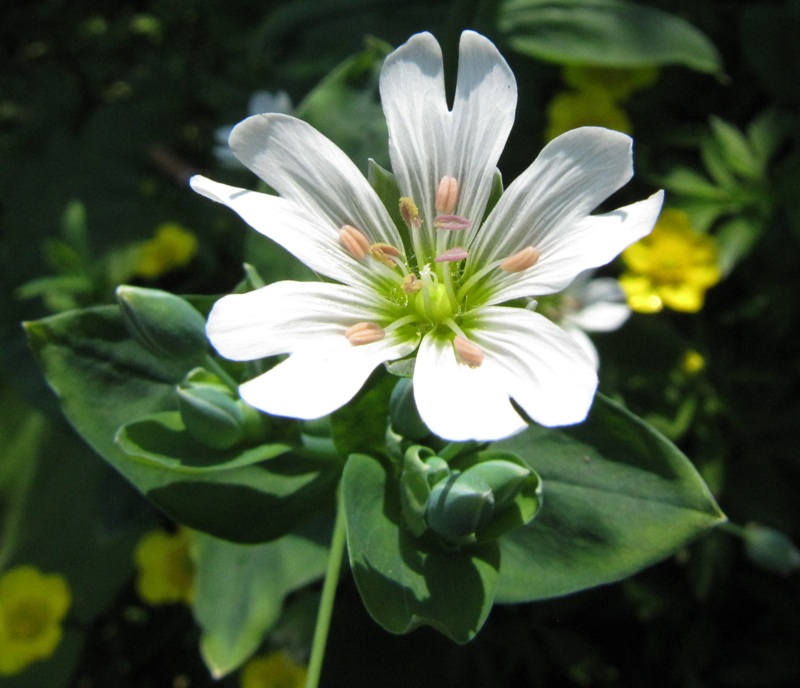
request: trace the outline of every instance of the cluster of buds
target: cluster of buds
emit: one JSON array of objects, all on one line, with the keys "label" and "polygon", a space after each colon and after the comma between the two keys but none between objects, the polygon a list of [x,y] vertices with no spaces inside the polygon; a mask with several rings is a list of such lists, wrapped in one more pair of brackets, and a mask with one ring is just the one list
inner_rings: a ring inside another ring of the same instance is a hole
[{"label": "cluster of buds", "polygon": [[456,547],[495,539],[512,530],[528,523],[536,516],[541,506],[541,481],[536,473],[514,454],[500,451],[481,451],[447,461],[429,448],[415,444],[405,452],[400,482],[402,510],[407,527],[417,538],[428,531],[437,535],[445,545]]},{"label": "cluster of buds", "polygon": [[[119,286],[116,295],[126,328],[138,343],[159,358],[182,362],[186,365],[208,361],[208,342],[205,331],[205,317],[187,301],[178,296],[159,290],[128,286]],[[268,418],[240,399],[234,384],[201,367],[193,367],[175,389],[178,407],[184,427],[190,436],[208,446],[220,450],[228,449],[248,440],[254,440],[263,435]]]}]

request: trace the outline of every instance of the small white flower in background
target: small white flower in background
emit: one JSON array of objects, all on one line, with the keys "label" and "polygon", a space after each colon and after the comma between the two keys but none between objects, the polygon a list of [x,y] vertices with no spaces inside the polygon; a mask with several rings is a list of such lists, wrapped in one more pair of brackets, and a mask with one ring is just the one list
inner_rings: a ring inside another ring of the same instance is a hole
[{"label": "small white flower in background", "polygon": [[[294,107],[289,95],[284,91],[273,92],[265,91],[257,91],[252,94],[248,104],[248,115],[254,115],[268,113],[279,113],[288,114],[292,112]],[[213,134],[217,145],[214,147],[213,154],[224,167],[238,168],[242,166],[228,143],[234,125],[226,125],[217,128]]]},{"label": "small white flower in background", "polygon": [[552,140],[484,218],[499,157],[513,123],[517,94],[514,75],[491,41],[470,31],[462,33],[457,84],[452,111],[446,105],[441,48],[429,33],[418,34],[388,56],[381,73],[380,90],[390,136],[390,158],[400,191],[398,201],[406,225],[398,228],[366,179],[340,149],[300,119],[278,114],[253,116],[235,127],[230,142],[237,157],[280,195],[272,196],[220,184],[199,176],[191,179],[194,190],[235,210],[244,220],[334,283],[278,282],[249,293],[226,296],[216,303],[208,319],[208,337],[221,355],[234,360],[251,360],[286,353],[290,357],[239,388],[244,400],[267,413],[306,419],[323,416],[348,403],[379,364],[416,355],[413,377],[414,396],[422,418],[433,432],[448,440],[494,440],[514,434],[527,425],[510,400],[535,421],[550,426],[581,422],[591,405],[598,379],[592,362],[570,336],[540,313],[507,304],[522,298],[558,293],[582,271],[603,265],[651,230],[662,204],[662,194],[599,216],[588,214],[632,177],[631,138],[603,128],[580,128]]},{"label": "small white flower in background", "polygon": [[599,355],[587,332],[609,332],[619,329],[630,316],[631,310],[627,304],[626,295],[618,280],[608,277],[592,278],[594,271],[590,270],[579,275],[562,293],[543,299],[538,305],[538,309],[554,321],[579,344],[594,365],[595,369],[599,368]]}]

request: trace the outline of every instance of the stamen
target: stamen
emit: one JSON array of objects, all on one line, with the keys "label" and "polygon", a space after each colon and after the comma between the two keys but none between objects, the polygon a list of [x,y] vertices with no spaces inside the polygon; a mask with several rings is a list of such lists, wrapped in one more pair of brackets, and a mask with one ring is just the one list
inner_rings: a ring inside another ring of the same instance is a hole
[{"label": "stamen", "polygon": [[378,243],[371,245],[368,249],[369,255],[380,262],[390,267],[394,267],[397,263],[394,259],[402,255],[400,250],[393,246],[385,243]]},{"label": "stamen", "polygon": [[512,273],[521,272],[528,269],[538,262],[540,257],[540,253],[538,249],[532,246],[528,246],[506,258],[501,262],[499,266],[501,270]]},{"label": "stamen", "polygon": [[434,262],[442,263],[443,262],[458,262],[464,260],[468,257],[468,252],[465,248],[459,247],[455,247],[448,249],[434,259]]},{"label": "stamen", "polygon": [[449,215],[437,215],[434,220],[434,226],[438,229],[455,231],[467,229],[472,226],[472,222],[468,219],[458,215],[447,214]]},{"label": "stamen", "polygon": [[476,344],[465,337],[461,335],[457,335],[453,341],[455,350],[458,357],[462,362],[472,368],[476,368],[480,366],[484,359],[484,353]]},{"label": "stamen", "polygon": [[379,341],[384,338],[385,332],[380,326],[372,322],[360,322],[344,330],[344,335],[353,346],[358,346],[373,343]]},{"label": "stamen", "polygon": [[363,260],[366,256],[369,250],[370,244],[366,236],[358,229],[351,225],[343,225],[339,231],[339,238],[340,242],[348,253],[357,260]]},{"label": "stamen", "polygon": [[422,224],[418,209],[412,198],[408,197],[401,197],[400,199],[399,206],[401,215],[404,221],[409,227],[420,228]]},{"label": "stamen", "polygon": [[401,287],[402,291],[407,294],[412,294],[422,289],[423,285],[421,281],[412,273],[408,273],[403,279]]},{"label": "stamen", "polygon": [[448,176],[443,176],[437,189],[435,201],[435,208],[437,213],[443,215],[452,215],[455,211],[457,204],[459,190],[457,181],[454,177]]}]

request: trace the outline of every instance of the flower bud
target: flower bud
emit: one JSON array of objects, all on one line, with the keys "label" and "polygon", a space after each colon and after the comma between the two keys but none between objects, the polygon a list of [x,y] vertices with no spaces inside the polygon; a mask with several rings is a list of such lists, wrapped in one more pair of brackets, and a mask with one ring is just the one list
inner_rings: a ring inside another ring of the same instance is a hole
[{"label": "flower bud", "polygon": [[431,530],[447,539],[459,542],[474,541],[474,534],[488,523],[493,514],[495,502],[491,488],[479,475],[471,476],[463,473],[451,475],[447,480],[440,481],[431,491],[426,512],[426,521]]},{"label": "flower bud", "polygon": [[418,440],[431,433],[421,419],[414,399],[412,382],[411,378],[401,378],[394,387],[390,399],[390,415],[392,428],[400,435],[413,440]]},{"label": "flower bud", "polygon": [[200,357],[207,351],[208,343],[205,332],[205,320],[201,314],[184,299],[164,291],[123,285],[117,288],[116,295],[125,325],[131,335],[147,350],[159,357],[177,359],[188,359]]},{"label": "flower bud", "polygon": [[478,464],[466,470],[463,476],[478,477],[487,483],[492,491],[494,497],[496,509],[500,509],[513,501],[528,478],[531,474],[530,470],[515,463],[503,460],[489,460]]},{"label": "flower bud", "polygon": [[745,551],[749,559],[760,567],[781,575],[787,576],[800,568],[800,552],[794,544],[785,534],[778,530],[756,524],[748,524],[744,531]]},{"label": "flower bud", "polygon": [[240,442],[245,436],[245,420],[239,404],[223,391],[210,386],[194,387],[186,387],[178,386],[177,391],[179,411],[187,432],[200,442],[217,449],[227,449]]}]

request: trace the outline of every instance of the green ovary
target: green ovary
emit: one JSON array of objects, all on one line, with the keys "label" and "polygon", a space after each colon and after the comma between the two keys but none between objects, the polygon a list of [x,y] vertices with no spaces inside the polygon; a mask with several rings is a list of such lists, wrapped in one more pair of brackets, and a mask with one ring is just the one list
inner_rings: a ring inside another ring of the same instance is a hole
[{"label": "green ovary", "polygon": [[455,311],[446,290],[445,285],[435,283],[427,285],[416,294],[414,301],[414,308],[419,316],[435,324],[440,324],[453,317]]}]

